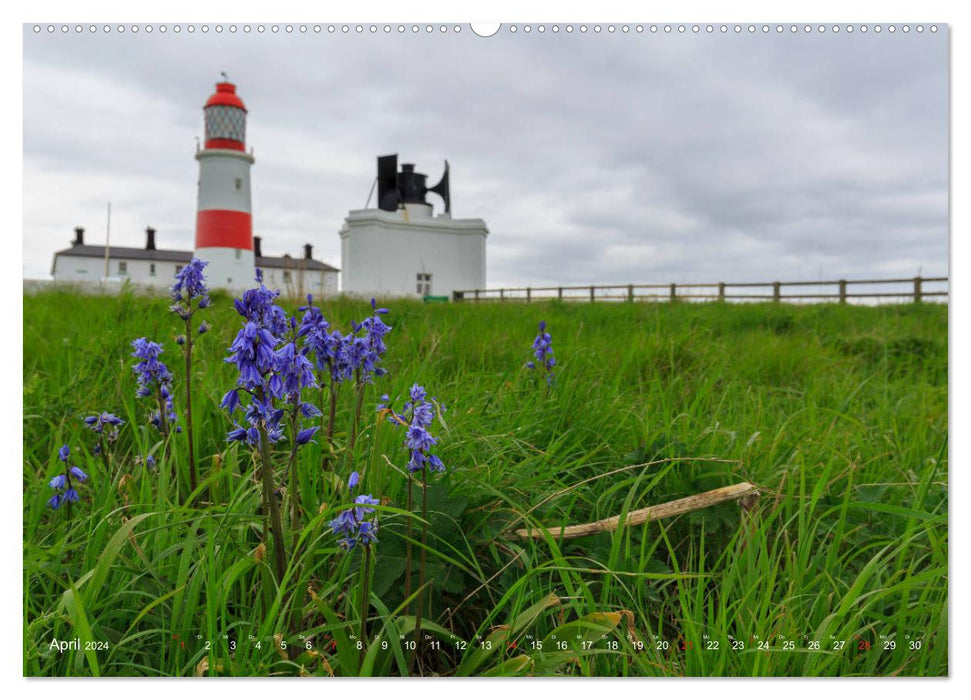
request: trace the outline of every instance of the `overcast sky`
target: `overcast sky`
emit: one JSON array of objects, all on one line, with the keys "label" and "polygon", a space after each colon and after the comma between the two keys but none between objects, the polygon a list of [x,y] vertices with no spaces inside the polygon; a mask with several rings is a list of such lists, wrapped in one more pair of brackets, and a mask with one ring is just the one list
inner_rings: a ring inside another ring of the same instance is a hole
[{"label": "overcast sky", "polygon": [[488,286],[738,281],[931,275],[948,273],[948,33],[796,33],[719,34],[609,33],[517,32],[479,39],[464,26],[460,34],[369,34],[276,34],[183,33],[36,34],[24,28],[24,277],[47,278],[54,251],[69,246],[74,225],[86,226],[88,243],[104,243],[106,203],[112,201],[111,244],[143,246],[146,225],[157,227],[159,248],[191,249],[194,237],[197,169],[194,144],[203,131],[202,105],[225,70],[249,108],[247,140],[257,158],[252,170],[254,232],[263,237],[263,253],[300,255],[303,243],[313,243],[315,257],[340,267],[339,228],[349,209],[363,208],[374,177],[376,155],[396,152],[436,183],[447,157],[452,169],[453,217],[482,217],[488,225],[487,276]]}]

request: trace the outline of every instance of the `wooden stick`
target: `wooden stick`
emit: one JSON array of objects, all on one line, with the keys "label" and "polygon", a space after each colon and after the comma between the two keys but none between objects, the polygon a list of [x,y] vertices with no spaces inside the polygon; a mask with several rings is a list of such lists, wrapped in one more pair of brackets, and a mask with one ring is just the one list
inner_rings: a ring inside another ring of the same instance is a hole
[{"label": "wooden stick", "polygon": [[[626,525],[631,526],[688,513],[731,500],[741,500],[747,510],[751,508],[759,494],[757,487],[747,481],[734,485],[720,488],[668,502],[629,512],[626,518]],[[602,532],[616,531],[620,523],[620,516],[614,516],[599,521],[563,527],[558,530],[550,529],[549,534],[556,538],[570,539]],[[544,539],[547,529],[539,527],[516,530],[514,534],[521,539]]]}]

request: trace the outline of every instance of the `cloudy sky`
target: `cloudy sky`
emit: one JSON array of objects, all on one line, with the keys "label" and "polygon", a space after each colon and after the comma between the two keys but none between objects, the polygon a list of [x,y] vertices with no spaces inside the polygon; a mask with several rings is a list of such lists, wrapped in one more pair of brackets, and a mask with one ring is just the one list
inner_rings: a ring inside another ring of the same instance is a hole
[{"label": "cloudy sky", "polygon": [[74,225],[85,226],[90,244],[104,241],[106,202],[112,201],[112,244],[142,246],[146,225],[157,227],[160,248],[192,248],[198,163],[192,157],[203,128],[202,105],[225,70],[249,108],[247,139],[257,158],[252,171],[254,226],[268,255],[300,254],[304,242],[314,244],[315,257],[340,267],[339,227],[348,210],[364,207],[374,177],[376,155],[396,152],[437,183],[445,157],[452,166],[453,217],[483,217],[489,228],[487,274],[489,286],[855,278],[947,274],[948,255],[948,32],[789,33],[742,33],[641,32],[587,33],[502,31],[490,38],[475,37],[465,24],[459,34],[378,32],[320,33],[178,33],[35,33],[24,27],[23,275],[27,278],[48,278],[53,251],[69,246]]}]

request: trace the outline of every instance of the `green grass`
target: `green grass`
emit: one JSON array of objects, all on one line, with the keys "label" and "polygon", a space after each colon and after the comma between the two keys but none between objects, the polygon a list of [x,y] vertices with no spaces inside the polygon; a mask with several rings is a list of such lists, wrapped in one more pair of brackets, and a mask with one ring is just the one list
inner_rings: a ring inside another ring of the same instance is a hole
[{"label": "green grass", "polygon": [[[231,424],[218,403],[235,378],[223,359],[240,323],[226,296],[202,314],[215,328],[196,345],[193,410],[202,485],[195,503],[185,506],[185,434],[171,438],[169,459],[150,472],[134,458],[163,450],[146,419],[149,407],[135,397],[129,341],[142,335],[163,342],[180,404],[179,322],[162,299],[84,297],[50,292],[24,297],[24,674],[29,675],[400,675],[407,669],[414,618],[404,613],[405,488],[403,434],[371,411],[384,392],[402,401],[412,383],[422,384],[446,407],[437,450],[449,470],[429,488],[428,617],[418,644],[423,673],[449,675],[758,676],[947,675],[947,484],[948,480],[947,307],[933,304],[883,307],[685,304],[429,304],[389,301],[388,374],[367,390],[365,424],[354,455],[344,454],[353,392],[341,393],[335,472],[320,470],[322,439],[301,451],[296,471],[304,517],[298,532],[287,531],[290,567],[279,586],[264,541],[260,485],[250,451],[223,441]],[[757,483],[763,494],[751,518],[729,503],[681,517],[574,540],[516,540],[510,529],[586,522],[740,481]],[[359,667],[359,555],[341,552],[327,524],[347,498],[342,486],[352,467],[361,472],[364,491],[382,499],[365,660]],[[70,514],[45,507],[60,445],[67,443],[91,477]],[[82,417],[104,409],[125,418],[111,475],[90,451],[94,440]],[[523,367],[539,320],[546,319],[559,365],[553,391]],[[324,316],[343,331],[369,311],[365,303],[338,299],[323,305]],[[49,649],[54,639],[82,641],[63,653]]]}]

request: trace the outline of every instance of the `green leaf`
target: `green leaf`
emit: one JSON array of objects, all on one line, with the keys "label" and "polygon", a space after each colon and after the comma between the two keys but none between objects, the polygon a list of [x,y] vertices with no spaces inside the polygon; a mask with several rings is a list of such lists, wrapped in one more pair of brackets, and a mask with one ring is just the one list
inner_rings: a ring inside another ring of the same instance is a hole
[{"label": "green leaf", "polygon": [[92,673],[96,677],[100,676],[100,670],[95,651],[89,643],[95,641],[88,622],[81,596],[77,596],[77,590],[73,586],[64,593],[63,600],[74,630],[80,640],[84,654]]}]

